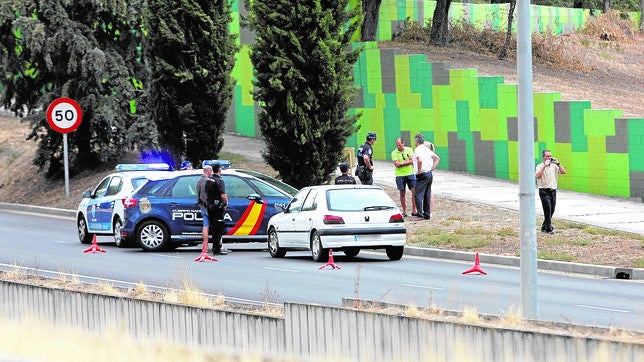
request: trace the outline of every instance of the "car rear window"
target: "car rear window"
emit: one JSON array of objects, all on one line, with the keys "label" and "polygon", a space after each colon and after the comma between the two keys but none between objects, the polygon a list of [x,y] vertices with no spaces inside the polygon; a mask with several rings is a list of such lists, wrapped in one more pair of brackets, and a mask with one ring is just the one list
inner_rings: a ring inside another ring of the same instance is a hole
[{"label": "car rear window", "polygon": [[327,190],[327,206],[330,211],[362,211],[369,208],[377,208],[381,207],[386,208],[393,208],[397,207],[395,203],[384,190],[373,188],[349,188],[345,189],[333,189]]}]

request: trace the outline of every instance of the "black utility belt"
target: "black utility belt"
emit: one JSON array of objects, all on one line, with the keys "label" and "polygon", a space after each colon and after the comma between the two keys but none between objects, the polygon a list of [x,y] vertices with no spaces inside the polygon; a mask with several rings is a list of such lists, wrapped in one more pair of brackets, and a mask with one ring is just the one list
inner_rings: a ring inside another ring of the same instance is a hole
[{"label": "black utility belt", "polygon": [[549,188],[540,188],[540,190],[543,190],[548,192],[552,192],[556,190],[557,189]]}]

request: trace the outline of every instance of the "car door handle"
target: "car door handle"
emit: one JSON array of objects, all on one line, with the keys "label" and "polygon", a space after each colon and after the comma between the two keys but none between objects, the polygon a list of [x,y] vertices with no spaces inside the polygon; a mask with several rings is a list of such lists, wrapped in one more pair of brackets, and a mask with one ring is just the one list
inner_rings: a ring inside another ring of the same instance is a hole
[{"label": "car door handle", "polygon": [[172,202],[168,204],[170,205],[168,206],[173,207],[177,207],[179,204],[175,202]]}]

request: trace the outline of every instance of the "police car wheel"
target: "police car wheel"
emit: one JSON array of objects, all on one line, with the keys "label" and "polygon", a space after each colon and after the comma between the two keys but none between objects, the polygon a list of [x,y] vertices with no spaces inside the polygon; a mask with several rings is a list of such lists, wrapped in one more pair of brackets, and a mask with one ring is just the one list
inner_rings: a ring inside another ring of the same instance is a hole
[{"label": "police car wheel", "polygon": [[322,247],[321,240],[318,232],[317,231],[313,233],[311,240],[311,249],[313,260],[317,262],[324,262],[328,261],[329,254],[329,250]]},{"label": "police car wheel", "polygon": [[126,246],[125,240],[123,238],[121,234],[121,231],[123,224],[121,220],[117,218],[114,222],[113,227],[113,232],[114,232],[113,236],[115,244],[117,247],[121,248]]},{"label": "police car wheel", "polygon": [[87,228],[87,224],[85,218],[82,216],[80,216],[77,222],[78,233],[80,242],[83,244],[88,244],[92,243],[93,235],[88,232]]},{"label": "police car wheel", "polygon": [[279,241],[277,233],[275,229],[271,228],[269,231],[268,238],[268,246],[269,254],[274,258],[280,258],[284,257],[286,253],[285,249],[279,247]]},{"label": "police car wheel", "polygon": [[168,248],[170,237],[167,227],[163,224],[154,220],[144,221],[138,228],[136,233],[137,237],[137,240],[144,251],[160,251]]}]

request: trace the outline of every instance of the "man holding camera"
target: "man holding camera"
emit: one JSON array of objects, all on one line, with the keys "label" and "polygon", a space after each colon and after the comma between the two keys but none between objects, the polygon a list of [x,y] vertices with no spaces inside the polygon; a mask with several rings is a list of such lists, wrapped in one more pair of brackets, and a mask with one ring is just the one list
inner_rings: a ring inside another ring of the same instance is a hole
[{"label": "man holding camera", "polygon": [[536,167],[537,186],[539,190],[539,195],[543,209],[544,219],[541,229],[542,232],[550,234],[554,234],[554,229],[552,225],[552,216],[555,212],[556,200],[556,192],[558,185],[558,174],[566,174],[566,170],[556,158],[553,158],[550,150],[543,150],[542,153],[543,162],[539,163]]}]

